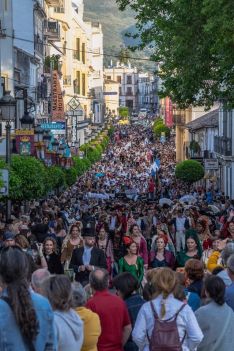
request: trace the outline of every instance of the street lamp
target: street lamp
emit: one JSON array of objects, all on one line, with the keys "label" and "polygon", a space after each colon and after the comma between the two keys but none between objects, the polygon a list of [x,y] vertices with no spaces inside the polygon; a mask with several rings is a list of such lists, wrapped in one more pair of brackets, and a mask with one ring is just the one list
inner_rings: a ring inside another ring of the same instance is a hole
[{"label": "street lamp", "polygon": [[34,118],[30,115],[28,111],[25,111],[24,114],[20,120],[22,128],[25,129],[31,129],[31,125],[32,126],[34,122]]},{"label": "street lamp", "polygon": [[43,135],[44,131],[40,126],[37,126],[34,130],[34,141],[38,143],[44,142],[43,141],[43,137],[44,139]]},{"label": "street lamp", "polygon": [[[10,138],[11,126],[11,122],[15,120],[16,114],[16,100],[10,95],[10,91],[6,91],[4,95],[0,100],[0,120],[6,122],[6,127],[5,125],[6,131],[6,163],[10,165],[11,157],[11,147],[10,149],[11,142]],[[6,220],[8,221],[11,217],[11,200],[8,199],[6,203]]]},{"label": "street lamp", "polygon": [[10,150],[11,152],[10,145],[10,140],[11,122],[15,120],[16,110],[16,100],[10,95],[10,91],[6,91],[4,96],[0,99],[0,120],[6,122],[6,127],[5,125],[6,131],[6,163],[10,165]]}]

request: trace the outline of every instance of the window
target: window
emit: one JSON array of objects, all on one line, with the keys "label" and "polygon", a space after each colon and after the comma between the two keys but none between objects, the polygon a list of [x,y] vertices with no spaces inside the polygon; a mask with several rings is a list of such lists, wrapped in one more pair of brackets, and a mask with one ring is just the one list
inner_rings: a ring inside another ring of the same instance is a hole
[{"label": "window", "polygon": [[123,88],[119,87],[119,95],[122,95],[122,89]]},{"label": "window", "polygon": [[86,79],[85,74],[82,74],[82,95],[85,96],[86,94]]},{"label": "window", "polygon": [[117,82],[121,84],[122,77],[121,76],[117,76]]},{"label": "window", "polygon": [[73,50],[73,58],[79,61],[80,61],[80,38],[76,38],[76,48],[74,52]]},{"label": "window", "polygon": [[128,96],[132,96],[133,95],[132,88],[131,87],[127,87],[127,91],[126,95]]},{"label": "window", "polygon": [[65,13],[65,11],[64,7],[55,7],[54,10],[55,13]]},{"label": "window", "polygon": [[132,76],[127,76],[127,84],[132,84]]},{"label": "window", "polygon": [[86,58],[85,47],[85,43],[82,43],[82,61],[84,65],[86,62]]},{"label": "window", "polygon": [[111,80],[111,76],[107,76],[107,80]]},{"label": "window", "polygon": [[80,78],[81,74],[80,76],[80,71],[77,71],[76,74],[76,78],[74,82],[74,93],[80,95]]}]

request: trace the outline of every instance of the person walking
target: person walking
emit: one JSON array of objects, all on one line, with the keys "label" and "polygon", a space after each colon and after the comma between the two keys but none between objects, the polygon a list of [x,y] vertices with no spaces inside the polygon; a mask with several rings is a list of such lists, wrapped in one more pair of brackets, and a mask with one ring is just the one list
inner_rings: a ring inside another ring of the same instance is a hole
[{"label": "person walking", "polygon": [[[175,272],[166,266],[165,268],[159,268],[154,271],[151,282],[152,288],[156,293],[156,297],[151,301],[144,304],[140,310],[132,334],[133,340],[141,350],[147,351],[151,350],[154,344],[156,350],[163,350],[163,346],[166,350],[170,350],[170,340],[173,344],[171,349],[174,350],[173,345],[181,348],[184,351],[191,351],[195,350],[203,338],[202,332],[196,320],[194,313],[188,305],[183,304],[183,302],[176,299],[173,294],[176,284],[176,279]],[[163,326],[168,327],[163,323],[168,323],[175,320],[176,324],[176,331],[174,328],[172,336],[171,329],[168,329],[168,335],[165,333],[163,338],[159,328]],[[160,341],[160,336],[162,337]]]},{"label": "person walking", "polygon": [[87,302],[86,307],[99,315],[102,331],[98,341],[98,351],[123,351],[124,346],[128,340],[132,329],[130,320],[126,305],[121,298],[110,293],[108,290],[109,280],[108,282],[109,274],[105,269],[98,268],[90,273],[89,280],[91,288],[94,296]]},{"label": "person walking", "polygon": [[208,304],[199,308],[195,313],[198,323],[200,327],[204,334],[204,338],[201,343],[198,347],[198,351],[222,351],[233,350],[234,340],[233,326],[234,324],[234,313],[231,308],[225,302],[225,285],[223,281],[220,277],[211,275],[207,277],[204,284],[205,290],[206,295],[209,300]]},{"label": "person walking", "polygon": [[10,350],[14,351],[18,350],[23,351],[57,351],[57,344],[54,331],[54,317],[52,309],[47,299],[38,294],[35,294],[29,287],[29,260],[27,255],[18,247],[14,247],[2,248],[0,255],[0,275],[1,283],[4,287],[0,301],[0,350],[8,351]]},{"label": "person walking", "polygon": [[83,323],[78,315],[72,308],[72,290],[71,283],[68,277],[64,275],[54,275],[45,280],[43,283],[42,291],[44,296],[47,297],[51,304],[54,311],[55,327],[58,346],[58,351],[63,351],[67,350],[72,351],[80,351],[83,343]]}]

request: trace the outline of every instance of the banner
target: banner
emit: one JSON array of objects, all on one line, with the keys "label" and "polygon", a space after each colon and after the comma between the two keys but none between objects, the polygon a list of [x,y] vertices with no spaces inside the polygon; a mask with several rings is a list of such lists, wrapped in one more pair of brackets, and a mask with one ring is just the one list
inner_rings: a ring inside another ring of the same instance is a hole
[{"label": "banner", "polygon": [[17,153],[23,156],[27,156],[34,155],[34,130],[17,130],[15,131],[16,143],[16,147]]},{"label": "banner", "polygon": [[52,74],[52,119],[58,121],[63,120],[63,122],[65,118],[64,115],[64,104],[61,87],[60,85],[58,73],[57,71],[53,71]]},{"label": "banner", "polygon": [[171,99],[168,97],[166,97],[165,100],[165,123],[167,127],[172,127],[173,125],[173,108]]}]

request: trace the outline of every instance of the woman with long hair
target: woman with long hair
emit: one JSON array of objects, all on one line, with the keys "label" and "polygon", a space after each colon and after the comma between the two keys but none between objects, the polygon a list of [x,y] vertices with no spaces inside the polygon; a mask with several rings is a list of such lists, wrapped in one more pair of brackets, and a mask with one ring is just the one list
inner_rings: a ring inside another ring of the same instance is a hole
[{"label": "woman with long hair", "polygon": [[187,261],[192,258],[198,259],[200,260],[202,256],[202,249],[201,244],[196,231],[192,229],[190,229],[186,231],[185,236],[185,249],[177,254],[177,263],[178,267],[184,267],[186,262]]},{"label": "woman with long hair", "polygon": [[144,262],[142,258],[137,253],[137,245],[134,240],[128,237],[124,237],[123,239],[125,246],[126,251],[126,255],[119,260],[119,273],[125,272],[129,272],[134,276],[135,276],[139,283],[139,284],[142,282],[144,274]]},{"label": "woman with long hair", "polygon": [[0,254],[0,278],[3,289],[2,296],[0,300],[0,350],[38,351],[43,350],[56,350],[56,346],[53,322],[53,313],[48,300],[41,296],[32,292],[29,287],[29,283],[28,278],[30,278],[29,265],[29,260],[26,254],[17,246],[13,247],[3,248]]},{"label": "woman with long hair", "polygon": [[104,226],[100,227],[100,228],[96,242],[96,246],[104,251],[106,257],[107,263],[107,269],[109,273],[111,281],[112,279],[112,267],[114,263],[114,259],[113,244],[107,232],[106,231]]},{"label": "woman with long hair", "polygon": [[137,224],[133,224],[130,228],[129,231],[129,235],[133,241],[137,244],[138,252],[139,256],[144,260],[144,265],[147,270],[148,266],[148,257],[147,244],[145,238],[144,238],[138,225]]},{"label": "woman with long hair", "polygon": [[83,246],[83,240],[81,234],[82,229],[83,227],[81,222],[77,222],[77,223],[72,225],[70,229],[69,233],[65,238],[62,245],[61,254],[61,261],[64,266],[65,270],[69,268],[69,266],[73,251],[75,249]]},{"label": "woman with long hair", "polygon": [[76,312],[72,308],[73,304],[72,297],[72,288],[70,279],[64,275],[59,275],[55,276],[51,276],[43,282],[42,289],[43,295],[47,297],[54,311],[54,315],[56,334],[58,345],[58,351],[80,351],[82,346],[83,340],[83,324],[80,318]]},{"label": "woman with long hair", "polygon": [[198,322],[200,327],[204,334],[204,338],[197,350],[200,351],[217,351],[215,350],[222,351],[233,350],[234,340],[233,326],[234,324],[234,313],[232,309],[225,303],[225,285],[222,279],[217,276],[211,275],[206,278],[204,283],[205,293],[209,301],[207,305],[200,307],[195,313]]},{"label": "woman with long hair", "polygon": [[43,245],[43,255],[46,260],[49,272],[52,274],[63,274],[63,267],[61,263],[60,255],[58,253],[56,240],[55,239],[51,237],[48,237],[44,240]]},{"label": "woman with long hair", "polygon": [[175,265],[175,258],[174,253],[166,249],[166,247],[168,243],[168,238],[166,235],[162,234],[156,238],[156,246],[155,250],[152,250],[150,254],[151,261],[150,265],[152,268],[165,267],[169,267],[173,269]]},{"label": "woman with long hair", "polygon": [[[194,314],[190,307],[182,302],[176,299],[173,294],[176,284],[176,279],[175,272],[166,266],[165,268],[159,268],[153,271],[153,276],[151,280],[152,287],[155,292],[154,298],[142,306],[138,314],[134,329],[132,333],[133,341],[136,343],[140,350],[149,351],[149,344],[154,342],[151,338],[156,325],[155,318],[156,318],[160,321],[170,321],[175,320],[177,325],[178,335],[178,342],[180,345],[182,351],[195,350],[199,343],[201,342],[203,335],[199,327]],[[171,333],[169,329],[168,334],[167,347],[170,347]],[[173,346],[175,347],[175,340],[173,340]],[[161,347],[164,345],[158,345],[158,349]]]}]

